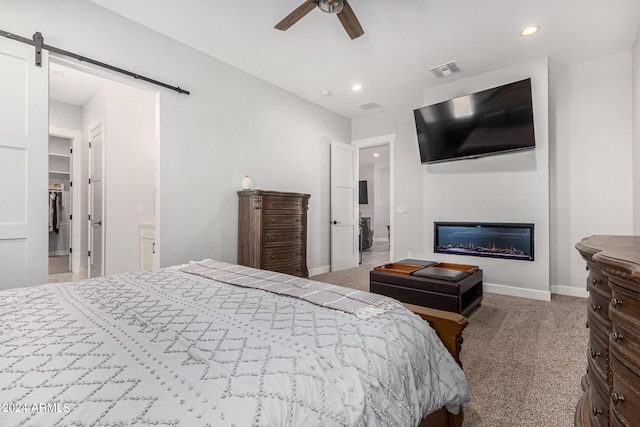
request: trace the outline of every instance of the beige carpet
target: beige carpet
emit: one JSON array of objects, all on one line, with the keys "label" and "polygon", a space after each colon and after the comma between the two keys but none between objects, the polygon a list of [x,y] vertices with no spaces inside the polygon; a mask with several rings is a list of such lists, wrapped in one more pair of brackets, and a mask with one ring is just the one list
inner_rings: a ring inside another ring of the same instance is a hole
[{"label": "beige carpet", "polygon": [[[465,329],[463,348],[461,358],[470,387],[471,402],[465,409],[464,427],[507,427],[520,426],[553,427],[573,426],[574,411],[582,391],[580,385],[581,378],[586,371],[588,332],[585,327],[587,303],[585,299],[554,295],[551,302],[547,302],[485,293],[482,305],[469,318],[469,326]],[[363,267],[315,276],[311,279],[368,291],[370,266]]]}]

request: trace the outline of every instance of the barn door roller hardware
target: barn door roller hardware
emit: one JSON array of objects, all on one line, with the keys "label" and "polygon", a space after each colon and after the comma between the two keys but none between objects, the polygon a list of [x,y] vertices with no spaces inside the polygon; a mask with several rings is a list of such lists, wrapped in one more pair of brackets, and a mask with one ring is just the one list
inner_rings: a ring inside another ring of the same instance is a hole
[{"label": "barn door roller hardware", "polygon": [[173,90],[181,94],[190,94],[190,92],[179,87],[170,85],[108,64],[80,55],[61,49],[51,46],[45,44],[43,35],[39,32],[34,33],[33,38],[29,39],[1,30],[0,35],[10,39],[34,46],[35,48],[35,62],[37,66],[42,66],[42,48],[54,53],[73,58],[79,61],[89,63],[141,80]]}]

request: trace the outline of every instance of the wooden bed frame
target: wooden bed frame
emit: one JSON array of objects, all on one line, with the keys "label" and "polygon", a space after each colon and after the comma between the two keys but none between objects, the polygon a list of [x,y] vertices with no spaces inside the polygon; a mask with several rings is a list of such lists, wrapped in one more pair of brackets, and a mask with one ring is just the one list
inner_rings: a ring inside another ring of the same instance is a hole
[{"label": "wooden bed frame", "polygon": [[[462,333],[464,329],[468,324],[468,320],[463,316],[456,313],[433,309],[410,304],[403,304],[406,308],[420,316],[430,324],[458,364],[462,367],[460,359],[461,348],[463,342]],[[419,427],[461,427],[463,420],[463,416],[462,407],[459,414],[451,414],[444,406],[438,410],[430,414],[422,420]]]}]

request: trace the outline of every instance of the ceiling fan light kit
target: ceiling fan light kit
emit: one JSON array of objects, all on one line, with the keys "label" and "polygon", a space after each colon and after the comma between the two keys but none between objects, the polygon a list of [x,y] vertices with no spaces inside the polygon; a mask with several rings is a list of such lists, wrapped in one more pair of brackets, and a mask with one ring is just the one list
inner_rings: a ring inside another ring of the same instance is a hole
[{"label": "ceiling fan light kit", "polygon": [[344,6],[344,0],[321,0],[318,2],[318,6],[323,12],[336,14],[342,11]]},{"label": "ceiling fan light kit", "polygon": [[317,7],[324,12],[337,15],[341,24],[351,39],[357,38],[363,35],[364,31],[361,26],[354,12],[350,6],[347,0],[307,0],[298,7],[278,23],[274,27],[279,30],[285,31],[305,16],[312,10]]}]

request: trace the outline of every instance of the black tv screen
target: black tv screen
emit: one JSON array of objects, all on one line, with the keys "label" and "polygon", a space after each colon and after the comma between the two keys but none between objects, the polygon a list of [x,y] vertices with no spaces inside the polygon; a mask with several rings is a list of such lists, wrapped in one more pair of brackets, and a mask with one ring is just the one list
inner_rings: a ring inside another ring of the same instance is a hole
[{"label": "black tv screen", "polygon": [[414,110],[414,114],[420,153],[422,163],[431,163],[475,157],[533,148],[535,147],[534,123],[532,101],[531,78],[463,96]]},{"label": "black tv screen", "polygon": [[368,204],[368,193],[367,182],[366,180],[362,180],[360,181],[359,182],[359,204]]}]

